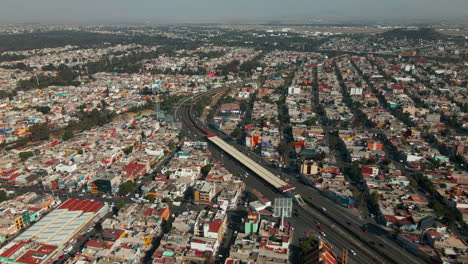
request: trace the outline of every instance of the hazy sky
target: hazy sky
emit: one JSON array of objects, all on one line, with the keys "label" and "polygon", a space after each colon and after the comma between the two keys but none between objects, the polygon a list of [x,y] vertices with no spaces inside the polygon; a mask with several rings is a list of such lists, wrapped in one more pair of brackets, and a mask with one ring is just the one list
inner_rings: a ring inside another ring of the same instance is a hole
[{"label": "hazy sky", "polygon": [[211,21],[240,22],[248,20],[264,20],[269,21],[289,19],[303,20],[305,21],[321,17],[341,19],[345,20],[349,18],[356,19],[402,18],[429,19],[449,19],[462,18],[468,16],[468,0],[229,0],[88,0],[0,0],[0,22],[58,22],[62,23],[127,22],[153,22],[157,23],[166,22],[207,22]]}]

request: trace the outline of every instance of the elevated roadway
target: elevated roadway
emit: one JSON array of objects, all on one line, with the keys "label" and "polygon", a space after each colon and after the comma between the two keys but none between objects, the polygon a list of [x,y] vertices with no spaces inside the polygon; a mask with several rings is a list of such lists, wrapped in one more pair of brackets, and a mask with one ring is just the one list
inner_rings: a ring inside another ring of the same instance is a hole
[{"label": "elevated roadway", "polygon": [[249,169],[274,187],[282,192],[286,192],[295,189],[294,185],[289,184],[278,177],[268,170],[267,170],[235,148],[228,144],[217,136],[213,134],[209,134],[207,137],[209,141],[210,141],[224,151],[237,160]]},{"label": "elevated roadway", "polygon": [[[306,186],[302,186],[293,176],[288,178],[296,186],[302,187],[294,190],[290,193],[302,195],[308,205],[298,209],[301,216],[291,219],[299,233],[310,230],[318,232],[315,228],[316,223],[320,222],[328,236],[324,239],[336,247],[339,251],[353,249],[357,252],[357,256],[350,256],[349,263],[426,263],[422,260],[417,258],[398,246],[385,235],[371,232],[367,233],[361,232],[360,227],[367,221],[359,219],[343,208],[323,197],[317,191]],[[256,173],[264,181],[250,177],[244,179],[247,184],[252,184],[271,199],[282,196],[279,187],[286,182],[276,175],[281,175],[283,172],[270,168],[266,169],[267,163],[261,158],[252,153],[248,157],[243,153],[248,153],[246,148],[233,142],[227,142],[227,137],[214,134],[215,138],[207,137],[208,142],[217,147],[212,150],[221,149],[228,154],[225,165],[232,171],[242,171],[244,167]],[[192,106],[186,105],[179,112],[185,129],[189,131],[190,137],[196,140],[203,140],[210,129],[201,121],[192,115]],[[262,177],[258,173],[264,170],[270,171]],[[379,246],[374,243],[382,243],[383,246]],[[273,180],[272,176],[282,181]],[[329,209],[325,212],[319,208]],[[254,170],[250,169],[248,165],[252,166]],[[241,167],[234,163],[240,163]],[[273,186],[276,192],[272,192]],[[244,150],[242,152],[236,149]],[[401,262],[403,257],[405,261]]]}]

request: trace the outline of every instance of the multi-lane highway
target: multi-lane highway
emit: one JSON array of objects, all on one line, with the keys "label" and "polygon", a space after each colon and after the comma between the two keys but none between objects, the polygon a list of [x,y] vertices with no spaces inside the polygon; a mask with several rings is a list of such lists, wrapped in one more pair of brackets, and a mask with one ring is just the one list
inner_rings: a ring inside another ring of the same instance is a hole
[{"label": "multi-lane highway", "polygon": [[[400,247],[386,233],[376,228],[364,233],[361,229],[364,224],[374,223],[372,219],[361,219],[347,209],[340,206],[324,197],[316,190],[302,184],[292,175],[286,174],[271,167],[269,163],[249,150],[244,146],[237,144],[227,136],[217,131],[210,131],[202,122],[194,117],[189,104],[176,108],[176,116],[183,122],[184,128],[188,131],[191,138],[200,140],[204,138],[206,131],[201,131],[196,125],[212,132],[217,133],[219,137],[226,140],[229,144],[245,153],[254,161],[263,166],[276,175],[281,175],[288,178],[290,183],[296,185],[296,192],[300,194],[310,206],[299,208],[299,216],[291,219],[296,229],[296,235],[301,235],[305,231],[318,232],[317,223],[322,227],[326,236],[322,238],[332,245],[336,253],[340,255],[343,250],[353,249],[357,253],[356,257],[351,254],[349,263],[401,263],[403,257],[406,263],[425,263],[422,260],[412,255]],[[244,177],[247,168],[243,167],[240,163],[218,148],[210,147],[212,151],[222,157],[224,167],[242,177],[245,182],[248,190],[252,185],[268,198],[284,197],[282,193],[278,192],[275,188],[251,173],[249,177]],[[195,102],[200,95],[187,101]]]}]

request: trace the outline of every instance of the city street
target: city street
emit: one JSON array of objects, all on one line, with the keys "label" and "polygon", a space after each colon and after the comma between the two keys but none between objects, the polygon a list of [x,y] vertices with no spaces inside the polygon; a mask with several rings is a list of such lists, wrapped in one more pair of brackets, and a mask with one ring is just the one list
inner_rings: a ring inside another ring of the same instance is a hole
[{"label": "city street", "polygon": [[[350,263],[372,263],[378,262],[398,263],[397,256],[405,255],[410,263],[424,263],[423,261],[413,256],[397,245],[387,237],[383,237],[382,234],[374,234],[370,232],[361,232],[361,226],[370,222],[366,220],[361,220],[354,215],[350,215],[346,210],[349,210],[338,205],[322,196],[315,190],[298,182],[294,175],[286,175],[292,184],[296,186],[296,192],[302,195],[306,202],[316,208],[327,208],[327,213],[321,212],[308,206],[305,208],[299,208],[300,217],[298,217],[296,226],[304,227],[308,230],[316,230],[316,225],[315,221],[319,222],[324,228],[327,235],[325,239],[333,245],[335,253],[341,255],[342,251],[352,249],[357,252],[357,256],[350,256]],[[258,190],[266,197],[272,200],[276,197],[285,197],[280,193],[273,190],[270,185],[254,176],[244,178],[248,190],[254,186]],[[220,152],[218,156],[222,158],[222,163],[229,171],[245,174],[245,169],[241,170],[242,165],[228,156],[220,150],[215,148],[209,148],[213,153]],[[184,117],[183,121],[186,129],[190,131],[190,137],[194,140],[203,140],[204,135],[191,126],[188,112]],[[248,156],[261,165],[278,175],[284,174],[282,172],[272,168],[268,162],[251,152]],[[238,149],[248,154],[250,150],[243,146],[236,143],[222,133],[218,133],[219,137],[224,139]],[[301,236],[305,230],[296,230],[296,236]],[[388,259],[383,259],[379,257],[384,252]],[[186,111],[191,108],[186,107]],[[210,131],[215,133],[218,131]],[[374,245],[369,242],[372,241]]]}]

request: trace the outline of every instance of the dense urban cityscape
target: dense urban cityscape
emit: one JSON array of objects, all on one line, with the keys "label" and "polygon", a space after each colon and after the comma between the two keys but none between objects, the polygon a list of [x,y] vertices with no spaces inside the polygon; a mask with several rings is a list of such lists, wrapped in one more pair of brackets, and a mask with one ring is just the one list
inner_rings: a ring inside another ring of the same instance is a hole
[{"label": "dense urban cityscape", "polygon": [[148,24],[54,25],[26,24],[0,24],[0,263],[42,264],[147,263],[160,264],[183,263],[262,264],[289,263],[328,264],[421,263],[468,264],[468,92],[468,32],[464,26],[443,23],[421,26],[378,24],[190,24],[158,25]]}]

